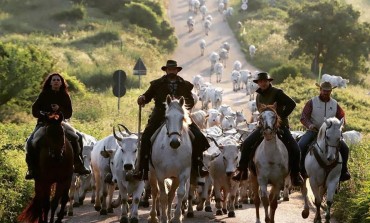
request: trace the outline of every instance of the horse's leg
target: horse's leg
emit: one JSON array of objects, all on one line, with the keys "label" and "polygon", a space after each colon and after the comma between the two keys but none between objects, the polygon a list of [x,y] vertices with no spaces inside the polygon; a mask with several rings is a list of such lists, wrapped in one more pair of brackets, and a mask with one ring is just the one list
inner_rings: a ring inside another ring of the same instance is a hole
[{"label": "horse's leg", "polygon": [[72,180],[69,191],[69,206],[67,212],[68,216],[73,216],[73,209],[75,197],[76,190],[77,178],[76,174],[73,174],[72,179]]},{"label": "horse's leg", "polygon": [[275,186],[274,187],[273,185],[270,191],[269,199],[270,207],[270,223],[274,223],[275,222],[274,219],[275,214],[278,204],[277,202],[279,194],[280,194],[280,189],[283,184]]},{"label": "horse's leg", "polygon": [[152,199],[152,204],[150,212],[150,217],[148,218],[148,222],[151,223],[156,223],[158,222],[157,213],[158,197],[158,193],[157,180],[155,174],[151,172],[153,172],[153,170],[150,170],[151,175],[150,175],[149,179],[151,191]]},{"label": "horse's leg", "polygon": [[60,211],[58,213],[57,218],[58,216],[56,223],[62,223],[62,220],[64,217],[65,208],[69,198],[68,196],[69,186],[72,183],[68,182],[63,182],[62,186],[61,184],[60,186],[61,190],[62,190],[60,202]]},{"label": "horse's leg", "polygon": [[316,198],[315,196],[315,203],[314,201],[316,208],[316,214],[314,219],[314,223],[321,223],[321,215],[320,211],[321,205],[321,198]]},{"label": "horse's leg", "polygon": [[311,179],[310,177],[310,183],[311,189],[314,195],[315,199],[316,212],[314,220],[315,223],[317,222],[321,222],[321,216],[320,212],[321,202],[321,195],[320,191],[319,186],[315,179]]},{"label": "horse's leg", "polygon": [[[181,222],[181,218],[182,210],[181,212],[182,201],[184,200],[186,192],[187,181],[190,177],[190,168],[189,171],[188,177],[182,176],[181,176],[179,180],[175,179],[171,188],[172,190],[172,187],[176,186],[177,190],[177,199],[178,203],[174,212],[174,215],[170,222],[173,223],[179,223]],[[189,206],[193,204],[188,204]]]},{"label": "horse's leg", "polygon": [[304,219],[306,219],[309,215],[309,210],[308,199],[307,192],[308,192],[306,184],[307,179],[304,179],[304,182],[301,188],[302,193],[304,200],[304,209],[301,214]]},{"label": "horse's leg", "polygon": [[164,180],[158,180],[158,185],[160,193],[159,197],[160,201],[161,208],[160,206],[161,211],[160,214],[161,214],[160,219],[161,217],[161,223],[167,223],[168,218],[167,213],[167,205],[171,205],[167,203],[168,199],[168,195],[166,194],[166,190]]},{"label": "horse's leg", "polygon": [[337,188],[338,180],[337,180],[334,179],[329,182],[329,180],[327,180],[327,198],[326,196],[327,202],[326,201],[327,205],[326,214],[325,216],[326,222],[330,222],[331,215],[330,214],[330,210],[333,203],[333,200],[336,188]]},{"label": "horse's leg", "polygon": [[[192,218],[194,217],[193,202],[195,200],[194,197],[196,193],[196,187],[198,186],[190,184],[189,186],[188,193],[188,203],[187,216],[188,218]],[[197,197],[198,197],[198,204],[201,203],[199,194]]]},{"label": "horse's leg", "polygon": [[261,194],[261,199],[264,207],[265,213],[265,222],[269,222],[270,221],[269,216],[269,201],[267,187],[267,181],[266,183],[262,183],[260,186],[261,190],[260,188]]},{"label": "horse's leg", "polygon": [[[179,185],[179,181],[177,179],[173,179],[171,185],[169,192],[168,190],[167,202],[168,206],[167,207],[167,214],[168,218],[171,218],[171,213],[173,201],[175,196],[176,190],[177,189]],[[176,207],[180,206],[181,209],[182,201],[177,200]]]},{"label": "horse's leg", "polygon": [[259,211],[260,203],[259,190],[259,186],[256,178],[257,177],[252,174],[251,173],[250,186],[253,192],[254,198],[254,202],[256,210],[256,223],[260,223],[260,216]]}]

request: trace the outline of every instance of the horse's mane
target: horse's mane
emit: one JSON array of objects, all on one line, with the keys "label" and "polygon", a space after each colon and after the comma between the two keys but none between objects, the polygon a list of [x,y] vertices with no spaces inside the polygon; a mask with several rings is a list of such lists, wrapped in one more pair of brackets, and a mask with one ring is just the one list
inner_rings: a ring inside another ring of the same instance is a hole
[{"label": "horse's mane", "polygon": [[[185,103],[181,106],[180,107],[179,99],[172,99],[172,103],[171,101],[170,106],[166,103],[166,112],[167,112],[171,109],[175,109],[180,111],[184,114],[184,118],[183,121],[188,125],[192,124],[191,123],[190,112],[186,109],[186,105]],[[175,102],[177,103],[174,103]]]},{"label": "horse's mane", "polygon": [[260,110],[260,114],[261,113],[268,110],[274,112],[276,115],[277,119],[275,125],[276,128],[279,128],[281,123],[281,119],[279,115],[277,113],[274,105],[271,105],[261,104],[259,110]]}]

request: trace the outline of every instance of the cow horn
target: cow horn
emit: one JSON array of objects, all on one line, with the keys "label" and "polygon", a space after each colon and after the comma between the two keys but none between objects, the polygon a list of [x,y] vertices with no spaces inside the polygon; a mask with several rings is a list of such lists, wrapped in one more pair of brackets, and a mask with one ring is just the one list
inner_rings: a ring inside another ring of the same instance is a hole
[{"label": "cow horn", "polygon": [[115,128],[113,125],[113,134],[115,138],[119,141],[122,141],[124,139],[116,135]]},{"label": "cow horn", "polygon": [[123,127],[128,134],[131,135],[132,134],[130,130],[125,126],[122,124],[118,124],[119,131],[122,132],[120,128],[121,127]]},{"label": "cow horn", "polygon": [[219,144],[217,142],[214,138],[210,136],[207,136],[205,137],[211,140],[215,143],[216,146],[220,148]]}]

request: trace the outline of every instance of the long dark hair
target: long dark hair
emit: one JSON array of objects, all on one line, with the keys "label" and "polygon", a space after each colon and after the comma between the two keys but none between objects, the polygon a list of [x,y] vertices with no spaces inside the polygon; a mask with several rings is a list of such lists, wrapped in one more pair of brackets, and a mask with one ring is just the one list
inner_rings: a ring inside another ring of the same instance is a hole
[{"label": "long dark hair", "polygon": [[65,80],[61,75],[62,74],[56,73],[51,73],[53,74],[49,74],[45,79],[42,85],[42,91],[52,90],[51,89],[51,81],[53,76],[59,76],[61,80],[62,86],[61,84],[60,90],[65,92],[68,93],[68,85]]}]

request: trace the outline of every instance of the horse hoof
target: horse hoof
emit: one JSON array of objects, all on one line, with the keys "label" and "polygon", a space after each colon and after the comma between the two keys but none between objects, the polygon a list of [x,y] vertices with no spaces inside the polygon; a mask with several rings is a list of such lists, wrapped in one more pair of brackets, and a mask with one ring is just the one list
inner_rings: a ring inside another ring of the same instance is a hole
[{"label": "horse hoof", "polygon": [[227,214],[228,213],[227,209],[223,208],[222,209],[223,214]]},{"label": "horse hoof", "polygon": [[94,207],[96,211],[100,211],[101,209],[101,207],[100,206],[96,206]]},{"label": "horse hoof", "polygon": [[139,223],[139,222],[138,218],[134,217],[130,219],[130,223]]},{"label": "horse hoof", "polygon": [[240,206],[236,204],[234,207],[236,209],[240,208],[238,207]]},{"label": "horse hoof", "polygon": [[73,216],[73,210],[72,212],[68,212],[68,216]]},{"label": "horse hoof", "polygon": [[102,209],[101,211],[100,209],[100,215],[107,215],[107,210]]},{"label": "horse hoof", "polygon": [[107,209],[107,212],[110,213],[114,213],[114,211],[112,207],[111,207]]},{"label": "horse hoof", "polygon": [[308,218],[309,214],[309,209],[304,209],[306,210],[303,210],[301,214],[304,219]]},{"label": "horse hoof", "polygon": [[127,216],[123,216],[125,217],[121,217],[120,222],[121,223],[129,223],[129,220]]},{"label": "horse hoof", "polygon": [[283,201],[289,201],[289,197],[285,197],[284,196]]},{"label": "horse hoof", "polygon": [[222,210],[217,210],[216,213],[216,215],[223,215],[223,214]]},{"label": "horse hoof", "polygon": [[234,211],[230,211],[228,214],[228,217],[235,217],[235,212]]},{"label": "horse hoof", "polygon": [[206,206],[205,208],[205,212],[213,212],[211,206]]},{"label": "horse hoof", "polygon": [[194,218],[194,213],[192,212],[188,212],[187,214],[187,218]]}]

